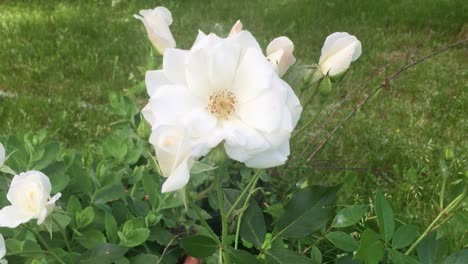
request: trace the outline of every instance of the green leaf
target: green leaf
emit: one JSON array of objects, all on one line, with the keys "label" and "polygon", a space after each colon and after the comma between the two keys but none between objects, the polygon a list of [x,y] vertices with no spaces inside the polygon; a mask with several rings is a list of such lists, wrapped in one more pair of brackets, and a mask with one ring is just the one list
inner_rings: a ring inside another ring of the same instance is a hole
[{"label": "green leaf", "polygon": [[418,253],[419,261],[423,264],[441,264],[447,255],[448,251],[448,245],[444,239],[436,239],[436,232],[431,232],[423,239],[419,245],[418,249]]},{"label": "green leaf", "polygon": [[253,255],[245,251],[239,250],[231,249],[230,248],[229,253],[231,257],[231,262],[234,264],[255,264],[259,263],[257,260],[256,256]]},{"label": "green leaf", "polygon": [[155,255],[149,254],[142,254],[131,258],[130,261],[131,264],[140,264],[159,263],[159,257]]},{"label": "green leaf", "polygon": [[118,233],[118,228],[117,223],[115,219],[111,214],[107,213],[105,215],[105,227],[106,235],[109,241],[110,242],[116,244],[117,244],[119,240]]},{"label": "green leaf", "polygon": [[332,209],[331,205],[335,203],[338,186],[329,187],[317,186],[311,186],[294,193],[291,199],[284,207],[284,214],[279,218],[275,228],[278,233],[287,238],[299,238],[304,237],[318,230],[324,226],[331,217]]},{"label": "green leaf", "polygon": [[125,255],[128,250],[124,247],[117,245],[105,243],[105,244],[98,245],[94,248],[90,250],[82,255],[80,263],[101,263],[99,264],[109,263],[109,264]]},{"label": "green leaf", "polygon": [[241,223],[240,230],[240,234],[243,239],[253,244],[257,247],[260,247],[263,243],[265,239],[266,235],[266,226],[264,217],[260,208],[256,202],[252,200],[249,205],[245,212]]},{"label": "green leaf", "polygon": [[393,211],[390,205],[387,201],[382,193],[378,191],[375,198],[374,204],[374,208],[380,230],[381,233],[385,242],[389,242],[393,236],[395,225],[394,216]]},{"label": "green leaf", "polygon": [[218,250],[218,246],[216,242],[212,238],[205,236],[199,235],[194,236],[180,239],[182,246],[189,255],[198,258],[203,258],[208,257],[214,254]]},{"label": "green leaf", "polygon": [[[236,189],[223,188],[225,208],[226,211],[229,211],[234,204],[236,200],[237,200],[241,193],[241,191]],[[240,209],[240,208],[243,204],[245,200],[245,195],[236,206],[235,210]]]},{"label": "green leaf", "polygon": [[61,191],[66,188],[70,181],[70,177],[66,174],[67,168],[67,164],[66,166],[65,162],[61,161],[62,162],[57,162],[52,164],[46,168],[41,171],[48,176],[51,182],[52,189],[51,191],[52,193],[56,193]]},{"label": "green leaf", "polygon": [[327,234],[326,233],[326,238],[333,244],[338,248],[344,250],[344,251],[353,252],[357,250],[359,246],[358,242],[348,234],[340,231],[336,231],[338,232],[331,232]]},{"label": "green leaf", "polygon": [[331,90],[332,90],[332,86],[330,77],[328,75],[324,77],[320,83],[318,88],[321,95],[326,95],[330,94]]},{"label": "green leaf", "polygon": [[88,230],[81,233],[81,236],[76,236],[76,241],[82,246],[87,249],[92,249],[98,246],[107,242],[105,237],[102,232],[98,231],[100,230],[90,229],[92,230]]},{"label": "green leaf", "polygon": [[195,161],[190,171],[191,174],[198,174],[204,172],[210,171],[215,169],[218,167],[214,167],[204,163],[197,161]]},{"label": "green leaf", "polygon": [[389,253],[390,257],[394,262],[394,263],[401,264],[419,264],[419,262],[414,258],[410,256],[405,255],[402,253],[398,251],[393,249],[389,249]]},{"label": "green leaf", "polygon": [[80,229],[87,227],[87,226],[93,222],[95,215],[94,210],[92,207],[88,207],[83,210],[84,211],[79,212],[76,214],[76,218],[77,228]]},{"label": "green leaf", "polygon": [[313,246],[312,245],[311,252],[311,260],[312,260],[311,264],[321,264],[322,262],[322,255],[320,251],[317,247]]},{"label": "green leaf", "polygon": [[401,225],[396,231],[393,237],[392,242],[392,248],[395,249],[400,249],[405,247],[409,245],[416,240],[417,236],[418,236],[417,231],[417,227],[413,225]]},{"label": "green leaf", "polygon": [[146,172],[143,172],[142,180],[143,186],[143,188],[146,194],[152,207],[153,208],[157,208],[159,203],[159,199],[158,192],[160,190],[160,186],[157,184],[156,180],[156,176]]},{"label": "green leaf", "polygon": [[70,196],[70,197],[67,204],[67,212],[69,216],[73,219],[75,219],[75,215],[79,212],[82,211],[82,207],[80,202],[78,198],[75,196]]},{"label": "green leaf", "polygon": [[120,245],[131,248],[131,247],[135,247],[142,244],[148,239],[150,232],[151,231],[147,228],[137,228],[125,233],[121,232],[118,232],[118,235],[121,241],[120,240]]},{"label": "green leaf", "polygon": [[94,196],[94,202],[97,204],[103,204],[112,201],[120,199],[125,195],[124,188],[121,183],[110,185],[105,186],[97,191]]},{"label": "green leaf", "polygon": [[443,264],[466,264],[466,262],[468,259],[468,249],[463,249],[453,254],[446,259]]},{"label": "green leaf", "polygon": [[350,226],[355,224],[360,221],[366,212],[367,210],[367,206],[365,205],[354,205],[346,207],[338,212],[334,219],[332,223],[332,227],[338,228]]},{"label": "green leaf", "polygon": [[32,167],[36,170],[42,170],[57,160],[57,157],[60,151],[60,143],[58,142],[51,142],[44,146],[44,156]]},{"label": "green leaf", "polygon": [[362,234],[360,244],[358,249],[355,255],[355,259],[361,260],[366,264],[377,264],[383,259],[384,255],[384,245],[380,239],[378,234],[370,229],[366,229]]},{"label": "green leaf", "polygon": [[284,248],[272,248],[265,252],[266,258],[266,262],[264,263],[273,264],[292,264],[290,263],[299,264],[311,264],[310,259],[307,258],[299,255],[295,252]]}]

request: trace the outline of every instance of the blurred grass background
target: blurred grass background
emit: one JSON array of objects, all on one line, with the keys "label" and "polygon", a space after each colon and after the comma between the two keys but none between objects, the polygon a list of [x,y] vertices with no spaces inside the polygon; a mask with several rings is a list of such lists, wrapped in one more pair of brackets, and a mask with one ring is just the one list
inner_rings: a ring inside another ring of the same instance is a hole
[{"label": "blurred grass background", "polygon": [[[356,85],[374,73],[377,66],[388,65],[384,70],[390,74],[406,62],[408,51],[416,58],[468,37],[468,6],[464,0],[404,0],[394,1],[346,0],[192,1],[21,1],[2,1],[0,3],[0,134],[8,135],[32,130],[47,129],[50,138],[57,139],[78,148],[91,139],[105,135],[113,118],[106,108],[109,92],[123,93],[144,79],[150,47],[142,23],[131,17],[140,10],[163,5],[172,10],[174,22],[171,28],[179,48],[189,48],[199,29],[206,31],[227,32],[237,19],[241,19],[245,28],[252,32],[264,48],[275,36],[286,35],[294,41],[298,66],[317,62],[324,39],[334,31],[347,31],[359,38],[363,46],[363,55],[353,65],[342,83],[326,99],[320,98],[313,104],[323,103],[329,105],[338,101]],[[439,212],[438,203],[442,173],[440,162],[447,147],[454,149],[455,159],[447,161],[449,182],[448,198],[454,197],[467,169],[468,93],[468,51],[466,45],[450,50],[411,69],[392,82],[389,89],[382,90],[337,133],[329,144],[310,163],[301,159],[291,162],[287,176],[276,180],[279,187],[289,188],[293,175],[308,176],[312,183],[328,183],[345,182],[341,202],[350,204],[356,201],[367,203],[373,191],[379,187],[388,193],[399,220],[427,225]],[[320,131],[321,118],[306,136],[293,143],[293,158],[304,148],[307,139],[318,132],[321,140],[359,101],[360,96],[356,97],[340,107],[340,112]],[[467,230],[468,214],[465,207],[447,224],[445,232],[458,247],[467,245]],[[384,74],[368,84],[369,89],[381,83]],[[305,115],[316,115],[318,106],[309,109]],[[307,151],[310,155],[320,140]],[[370,90],[363,89],[361,96]]]}]

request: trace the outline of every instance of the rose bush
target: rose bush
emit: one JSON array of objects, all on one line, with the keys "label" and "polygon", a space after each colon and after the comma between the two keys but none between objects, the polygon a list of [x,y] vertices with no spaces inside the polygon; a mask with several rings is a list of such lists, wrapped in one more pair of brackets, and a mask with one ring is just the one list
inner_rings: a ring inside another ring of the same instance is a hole
[{"label": "rose bush", "polygon": [[145,80],[149,101],[144,94],[138,99],[146,101],[140,113],[136,98],[113,94],[109,98],[109,110],[119,122],[112,123],[112,129],[105,138],[93,140],[80,151],[69,148],[58,142],[47,142],[45,130],[0,138],[6,149],[0,143],[0,195],[3,208],[0,213],[0,259],[4,257],[11,263],[248,263],[380,263],[427,263],[428,259],[450,264],[466,258],[466,249],[449,255],[442,233],[436,235],[436,224],[441,226],[463,205],[467,190],[463,180],[452,184],[457,193],[428,227],[423,229],[396,219],[388,198],[380,192],[363,204],[347,205],[337,202],[340,185],[316,186],[304,179],[290,184],[284,193],[274,189],[273,181],[281,177],[291,179],[287,164],[290,153],[290,142],[299,138],[315,119],[300,120],[301,114],[312,103],[326,101],[328,94],[323,92],[339,82],[352,63],[361,55],[361,42],[349,33],[334,33],[326,38],[318,64],[295,66],[294,43],[284,36],[272,40],[264,52],[253,35],[238,20],[226,37],[200,31],[192,46],[186,49],[175,48],[175,41],[168,27],[172,24],[172,14],[164,6],[142,11],[136,18],[143,22],[151,43],[162,55],[161,69],[148,69]]}]

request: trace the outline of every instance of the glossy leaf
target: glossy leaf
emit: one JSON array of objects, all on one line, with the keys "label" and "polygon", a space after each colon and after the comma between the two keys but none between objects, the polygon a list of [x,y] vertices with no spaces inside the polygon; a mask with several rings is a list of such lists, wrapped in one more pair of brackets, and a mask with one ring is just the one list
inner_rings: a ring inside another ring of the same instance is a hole
[{"label": "glossy leaf", "polygon": [[421,264],[442,264],[448,252],[448,245],[444,239],[437,239],[436,232],[431,232],[422,240],[418,247],[418,256]]},{"label": "glossy leaf", "polygon": [[367,206],[365,205],[353,205],[344,208],[338,212],[334,219],[332,223],[332,227],[338,228],[350,226],[355,224],[360,221],[366,212],[367,210]]},{"label": "glossy leaf", "polygon": [[360,244],[358,249],[355,255],[355,259],[361,260],[366,264],[377,264],[383,259],[384,255],[384,245],[380,239],[379,235],[370,229],[366,229],[362,234]]},{"label": "glossy leaf", "polygon": [[374,207],[375,213],[377,217],[377,221],[384,241],[389,242],[393,236],[395,225],[395,223],[393,211],[390,205],[385,198],[383,194],[379,191],[376,195],[374,203]]},{"label": "glossy leaf", "polygon": [[198,258],[203,258],[208,257],[214,254],[218,250],[218,246],[216,242],[212,238],[205,236],[199,235],[180,239],[182,246],[189,255]]},{"label": "glossy leaf", "polygon": [[291,199],[284,207],[284,212],[278,221],[275,227],[276,231],[286,238],[299,238],[304,237],[318,230],[324,226],[331,217],[332,209],[331,205],[335,202],[338,187],[311,186],[294,193]]},{"label": "glossy leaf", "polygon": [[326,238],[333,244],[338,248],[344,250],[344,251],[353,252],[357,250],[359,246],[358,242],[348,234],[340,231],[336,231],[338,232],[331,232],[327,234],[326,233]]},{"label": "glossy leaf", "polygon": [[231,263],[236,264],[255,264],[259,263],[256,257],[256,256],[253,255],[245,251],[232,249],[228,251],[231,257]]},{"label": "glossy leaf", "polygon": [[241,224],[240,229],[240,234],[243,239],[253,244],[257,247],[260,247],[263,243],[265,239],[266,233],[266,226],[264,217],[262,211],[258,205],[255,201],[251,201],[249,206],[244,213]]},{"label": "glossy leaf", "polygon": [[443,263],[444,264],[466,264],[468,260],[468,249],[463,249],[453,254],[446,259]]},{"label": "glossy leaf", "polygon": [[307,258],[299,255],[295,252],[288,249],[282,248],[272,248],[265,252],[266,258],[266,262],[264,263],[273,264],[292,264],[290,263],[299,264],[309,264],[311,263],[310,259]]},{"label": "glossy leaf", "polygon": [[417,232],[417,227],[413,225],[401,225],[396,231],[393,237],[392,242],[392,248],[395,249],[400,249],[408,246],[413,242],[415,241],[418,235]]}]

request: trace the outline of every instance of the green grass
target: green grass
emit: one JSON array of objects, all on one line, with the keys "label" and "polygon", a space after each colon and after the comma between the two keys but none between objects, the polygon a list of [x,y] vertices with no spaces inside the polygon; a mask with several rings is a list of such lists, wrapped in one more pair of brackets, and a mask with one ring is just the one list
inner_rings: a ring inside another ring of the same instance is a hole
[{"label": "green grass", "polygon": [[[238,1],[129,1],[122,1],[111,7],[111,1],[4,1],[0,2],[0,91],[18,95],[0,98],[0,134],[8,135],[33,130],[46,129],[50,136],[77,148],[91,139],[105,135],[113,118],[106,110],[109,92],[121,93],[144,79],[149,48],[144,27],[131,16],[144,8],[152,8],[161,4],[173,11],[174,22],[172,28],[178,47],[189,48],[199,29],[226,33],[237,19],[241,19],[246,29],[250,30],[264,47],[274,38],[285,34],[295,42],[295,53],[301,66],[317,62],[325,36],[336,31],[347,31],[357,36],[363,43],[363,54],[340,85],[326,100],[327,104],[337,102],[353,87],[372,74],[375,68],[388,64],[386,71],[390,74],[405,62],[407,52],[415,48],[431,33],[430,38],[416,50],[415,59],[449,44],[468,37],[468,7],[463,0],[417,1],[406,0],[396,1],[308,1],[304,0]],[[345,180],[347,187],[342,195],[344,203],[351,203],[355,200],[366,202],[377,187],[389,193],[398,218],[426,225],[437,215],[441,179],[439,163],[447,146],[454,147],[456,157],[449,169],[449,197],[456,192],[456,179],[462,179],[467,167],[468,143],[466,139],[468,128],[468,82],[467,45],[443,53],[411,69],[392,82],[389,90],[382,90],[337,133],[332,140],[310,164],[302,160],[290,163],[291,174],[308,175],[314,183],[333,183]],[[305,146],[304,141],[314,133],[320,133],[319,142],[358,102],[361,97],[382,81],[386,72],[372,82],[357,96],[341,106],[340,114],[327,123],[325,131],[318,131],[322,118],[294,146],[293,155]],[[449,234],[459,246],[467,244],[467,238],[454,231]],[[280,180],[280,186],[291,186],[291,176]],[[315,105],[304,116],[313,115],[317,110],[317,101]]]}]

